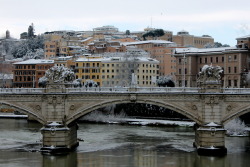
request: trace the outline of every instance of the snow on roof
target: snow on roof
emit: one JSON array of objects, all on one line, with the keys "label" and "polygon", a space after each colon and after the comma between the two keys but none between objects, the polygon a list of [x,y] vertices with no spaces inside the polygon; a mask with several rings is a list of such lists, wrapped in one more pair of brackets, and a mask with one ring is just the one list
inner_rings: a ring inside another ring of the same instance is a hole
[{"label": "snow on roof", "polygon": [[[105,63],[117,61],[123,61],[125,60],[124,57],[101,57],[99,58],[80,58],[75,61],[78,62],[87,62],[85,61],[94,62],[101,62]],[[160,62],[158,60],[146,57],[139,57],[135,58],[137,60],[135,61],[142,62],[147,62],[156,63]]]},{"label": "snow on roof", "polygon": [[163,40],[150,40],[146,41],[142,41],[132,42],[128,42],[120,43],[126,46],[129,45],[134,45],[145,44],[149,43],[158,44],[174,44],[174,42],[167,41]]},{"label": "snow on roof", "polygon": [[220,47],[218,48],[177,48],[175,49],[176,53],[175,51],[176,54],[191,53],[202,53],[217,52],[235,51],[238,51],[238,48],[234,47]]},{"label": "snow on roof", "polygon": [[30,59],[25,61],[14,63],[12,64],[54,64],[54,60],[39,59]]},{"label": "snow on roof", "polygon": [[47,125],[52,126],[58,126],[62,125],[62,124],[55,122],[51,122],[51,123]]},{"label": "snow on roof", "polygon": [[85,42],[93,38],[94,37],[89,37],[87,38],[80,41],[81,42]]},{"label": "snow on roof", "polygon": [[90,58],[86,57],[88,58],[83,57],[85,58],[79,58],[74,61],[79,62],[87,62],[85,61],[94,62],[101,62],[104,58],[99,57],[101,58],[88,57]]},{"label": "snow on roof", "polygon": [[213,122],[211,122],[205,125],[203,126],[222,126]]}]

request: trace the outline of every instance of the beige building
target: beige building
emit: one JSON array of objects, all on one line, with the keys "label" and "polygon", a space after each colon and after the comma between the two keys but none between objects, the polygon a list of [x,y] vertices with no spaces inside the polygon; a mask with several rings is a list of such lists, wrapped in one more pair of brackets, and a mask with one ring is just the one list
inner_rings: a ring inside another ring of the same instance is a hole
[{"label": "beige building", "polygon": [[157,86],[156,83],[156,79],[158,79],[159,74],[158,76],[159,63],[157,60],[147,57],[126,58],[125,56],[121,57],[117,57],[107,58],[103,59],[102,64],[102,85],[105,86],[130,86],[132,83],[132,79],[133,75],[135,76],[134,81],[139,87],[153,87]]},{"label": "beige building", "polygon": [[87,80],[92,80],[96,82],[99,86],[102,86],[101,77],[101,70],[102,58],[98,56],[91,56],[89,55],[84,57],[76,59],[75,62],[75,71],[76,79],[81,79],[82,81],[83,86]]},{"label": "beige building", "polygon": [[200,48],[204,48],[205,45],[209,44],[213,45],[214,44],[214,40],[211,36],[207,35],[204,35],[200,37],[198,36],[190,35],[189,32],[183,30],[183,31],[178,32],[177,35],[173,35],[172,40],[172,41],[176,43],[178,47],[191,47]]},{"label": "beige building", "polygon": [[157,60],[147,57],[142,57],[140,56],[136,57],[126,56],[124,52],[119,54],[112,54],[108,57],[96,56],[89,56],[81,58],[75,60],[75,73],[77,79],[81,79],[83,84],[88,80],[92,80],[96,82],[100,86],[109,87],[120,86],[122,87],[127,86],[131,86],[132,75],[133,73],[135,77],[133,82],[136,82],[138,86],[143,87],[147,87],[156,86],[156,79],[158,78],[159,68],[159,63]]},{"label": "beige building", "polygon": [[172,53],[176,47],[176,44],[172,42],[164,40],[147,40],[149,41],[144,41],[130,42],[124,43],[122,44],[128,47],[131,46],[135,47],[139,49],[145,50],[146,52],[150,54],[150,57],[159,61],[159,76],[174,75],[176,71],[176,66],[175,68],[176,63],[176,59],[172,54]]}]

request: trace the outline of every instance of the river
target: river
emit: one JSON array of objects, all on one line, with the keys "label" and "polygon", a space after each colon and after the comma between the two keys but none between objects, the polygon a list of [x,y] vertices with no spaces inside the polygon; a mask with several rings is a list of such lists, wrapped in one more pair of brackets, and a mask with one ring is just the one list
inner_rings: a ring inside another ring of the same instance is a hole
[{"label": "river", "polygon": [[34,122],[28,122],[24,119],[8,119],[0,118],[0,166],[3,167],[87,167],[248,167],[250,163],[250,152],[246,152],[246,148],[250,145],[250,137],[226,137],[226,146],[228,149],[228,154],[223,157],[214,157],[198,156],[195,150],[192,146],[194,139],[194,132],[192,128],[188,127],[143,126],[135,125],[107,124],[79,123],[78,137],[84,139],[80,144],[76,151],[67,155],[59,156],[55,156],[43,155],[39,152],[41,135],[40,130],[41,124]]}]

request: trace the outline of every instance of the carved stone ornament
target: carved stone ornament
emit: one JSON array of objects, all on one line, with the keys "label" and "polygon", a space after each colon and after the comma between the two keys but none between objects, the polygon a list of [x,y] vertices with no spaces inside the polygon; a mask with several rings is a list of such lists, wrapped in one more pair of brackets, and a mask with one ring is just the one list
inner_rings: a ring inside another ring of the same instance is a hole
[{"label": "carved stone ornament", "polygon": [[36,108],[36,110],[40,111],[41,110],[41,106],[39,105],[37,105]]},{"label": "carved stone ornament", "polygon": [[213,96],[209,96],[211,97],[205,98],[205,103],[208,104],[212,105],[220,103],[219,102],[219,97]]},{"label": "carved stone ornament", "polygon": [[228,110],[226,111],[231,111],[232,110],[232,106],[230,105],[228,105],[226,109]]},{"label": "carved stone ornament", "polygon": [[73,106],[72,104],[70,107],[70,110],[74,110],[75,108],[74,104]]},{"label": "carved stone ornament", "polygon": [[136,95],[130,95],[130,100],[131,102],[135,102],[136,100]]},{"label": "carved stone ornament", "polygon": [[193,105],[192,108],[193,110],[197,110],[197,106],[195,105]]}]

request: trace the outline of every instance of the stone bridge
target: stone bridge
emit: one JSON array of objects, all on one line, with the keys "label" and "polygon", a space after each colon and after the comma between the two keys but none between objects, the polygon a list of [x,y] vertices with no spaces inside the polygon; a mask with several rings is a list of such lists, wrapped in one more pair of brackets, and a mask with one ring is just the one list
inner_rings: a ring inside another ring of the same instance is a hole
[{"label": "stone bridge", "polygon": [[195,140],[194,144],[197,148],[199,154],[211,155],[220,154],[226,154],[227,150],[225,146],[225,133],[224,124],[233,119],[250,111],[250,89],[223,89],[215,85],[208,85],[204,88],[187,88],[183,87],[167,88],[138,88],[134,87],[128,88],[108,88],[100,87],[88,89],[84,88],[67,88],[56,85],[45,88],[34,88],[26,89],[22,88],[8,89],[6,88],[0,89],[0,104],[8,105],[20,112],[26,114],[39,122],[44,126],[41,130],[43,137],[43,146],[40,150],[50,152],[65,151],[73,149],[78,145],[77,136],[77,127],[76,120],[94,110],[111,104],[132,103],[142,103],[151,104],[167,108],[182,114],[189,118],[197,123],[195,131]]}]

